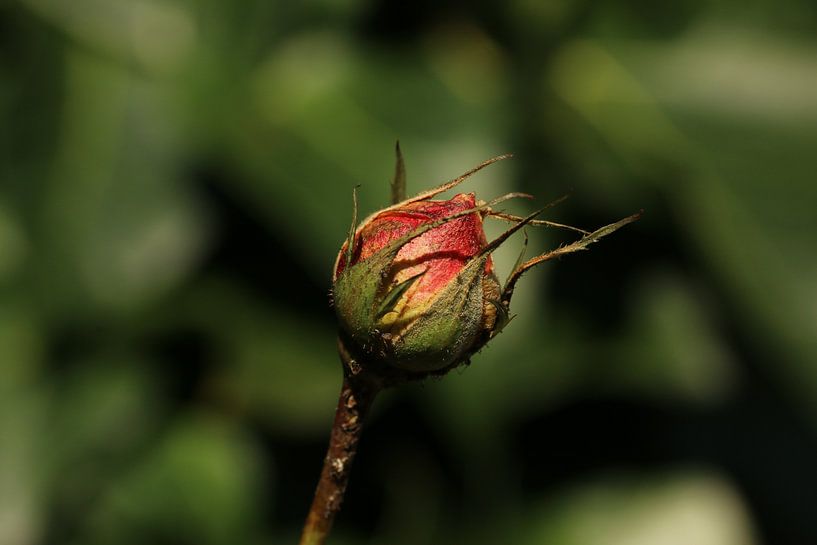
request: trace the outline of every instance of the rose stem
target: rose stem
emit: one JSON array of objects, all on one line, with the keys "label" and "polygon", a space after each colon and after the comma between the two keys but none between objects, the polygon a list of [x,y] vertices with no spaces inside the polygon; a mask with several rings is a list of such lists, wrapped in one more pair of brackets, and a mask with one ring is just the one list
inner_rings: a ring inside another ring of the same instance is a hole
[{"label": "rose stem", "polygon": [[344,377],[326,456],[311,508],[307,516],[299,545],[322,545],[329,533],[335,516],[339,511],[347,485],[352,464],[362,432],[363,421],[379,389],[375,384],[352,375],[345,368]]}]

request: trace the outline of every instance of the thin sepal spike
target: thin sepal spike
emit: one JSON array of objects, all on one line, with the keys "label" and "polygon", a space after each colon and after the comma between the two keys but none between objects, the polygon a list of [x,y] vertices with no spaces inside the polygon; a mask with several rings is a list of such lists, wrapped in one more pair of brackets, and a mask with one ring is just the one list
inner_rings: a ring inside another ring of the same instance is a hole
[{"label": "thin sepal spike", "polygon": [[[563,202],[569,198],[569,194],[565,194],[549,202],[543,206],[543,209],[547,209],[555,206]],[[534,196],[526,193],[512,193],[511,195],[532,199],[535,198]]]},{"label": "thin sepal spike", "polygon": [[[501,296],[499,301],[491,301],[497,312],[497,319],[495,327],[491,334],[491,339],[501,332],[510,322],[515,317],[510,314],[509,305],[504,303],[504,300]],[[522,247],[515,263],[511,271],[516,271],[524,262],[526,252],[528,243],[528,237],[527,232],[523,230],[524,237]],[[505,285],[506,287],[510,281],[510,275]],[[503,288],[503,295],[505,291]]]},{"label": "thin sepal spike", "polygon": [[346,250],[345,255],[347,267],[351,266],[352,259],[354,252],[354,244],[357,227],[358,206],[357,191],[360,186],[358,185],[353,188],[353,211],[352,220],[346,244]]},{"label": "thin sepal spike", "polygon": [[510,153],[494,157],[485,161],[458,177],[436,188],[426,191],[383,209],[370,216],[363,221],[364,224],[375,215],[378,215],[412,203],[429,199],[443,192],[455,187],[477,172],[490,165],[496,162],[512,157]]},{"label": "thin sepal spike", "polygon": [[391,181],[391,202],[393,206],[400,203],[406,199],[406,169],[404,159],[401,150],[399,139],[395,145],[395,155],[396,157],[394,177]]},{"label": "thin sepal spike", "polygon": [[555,206],[565,201],[569,198],[569,194],[565,194],[549,202],[545,205],[545,208],[550,208]]},{"label": "thin sepal spike", "polygon": [[[590,232],[580,228],[547,220],[532,220],[529,225],[540,226],[545,226],[566,229],[581,233],[584,235],[590,234]],[[487,216],[512,222],[522,221],[522,217],[517,216],[499,211],[492,211],[487,214]],[[568,199],[570,195],[566,194],[546,204],[545,209],[553,207]],[[523,193],[518,196],[529,196]]]},{"label": "thin sepal spike", "polygon": [[514,226],[504,232],[499,236],[488,244],[478,253],[471,259],[477,259],[494,251],[512,235],[524,227],[538,215],[544,211],[544,208],[543,208],[527,216]]},{"label": "thin sepal spike", "polygon": [[[511,274],[520,268],[524,262],[528,243],[529,239],[526,231],[522,231],[524,236],[522,247],[515,263],[511,270]],[[510,280],[511,276],[509,274],[509,278],[506,281],[505,286],[507,286]]]},{"label": "thin sepal spike", "polygon": [[[490,207],[500,203],[514,198],[518,198],[533,199],[534,197],[530,194],[519,192],[513,192],[503,195],[492,200],[487,203]],[[488,214],[489,215],[493,213],[493,211],[489,211]]]},{"label": "thin sepal spike", "polygon": [[[546,220],[534,220],[528,223],[531,225],[538,226],[544,226],[565,229],[580,233],[584,235],[588,235],[592,233],[586,230],[565,224],[563,224]],[[522,221],[523,218],[502,212],[496,212],[492,211],[487,214],[487,216],[511,222],[517,222]]]},{"label": "thin sepal spike", "polygon": [[408,203],[419,201],[431,198],[439,194],[455,187],[477,172],[492,164],[512,157],[514,154],[508,153],[491,158],[483,162],[454,179],[430,190],[421,193],[405,201]]},{"label": "thin sepal spike", "polygon": [[622,227],[639,219],[643,213],[643,209],[637,213],[627,217],[617,222],[605,226],[583,237],[579,240],[575,242],[558,248],[530,259],[526,261],[514,269],[510,276],[502,293],[501,300],[504,305],[509,306],[515,285],[519,278],[528,270],[536,265],[564,255],[581,251],[586,250],[589,245],[599,241],[602,238],[614,232]]},{"label": "thin sepal spike", "polygon": [[391,289],[380,304],[380,307],[376,315],[376,319],[378,320],[388,313],[392,311],[403,294],[418,280],[427,272],[425,270],[399,283]]}]

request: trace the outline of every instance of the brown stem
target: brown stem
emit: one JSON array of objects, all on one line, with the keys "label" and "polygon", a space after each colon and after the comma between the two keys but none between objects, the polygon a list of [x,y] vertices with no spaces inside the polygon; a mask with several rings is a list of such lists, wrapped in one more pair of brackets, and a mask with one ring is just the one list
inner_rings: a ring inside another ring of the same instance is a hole
[{"label": "brown stem", "polygon": [[312,505],[308,514],[299,545],[322,545],[330,531],[335,515],[339,512],[349,477],[350,471],[362,430],[363,421],[379,389],[374,382],[362,380],[344,364],[344,377],[326,456]]}]

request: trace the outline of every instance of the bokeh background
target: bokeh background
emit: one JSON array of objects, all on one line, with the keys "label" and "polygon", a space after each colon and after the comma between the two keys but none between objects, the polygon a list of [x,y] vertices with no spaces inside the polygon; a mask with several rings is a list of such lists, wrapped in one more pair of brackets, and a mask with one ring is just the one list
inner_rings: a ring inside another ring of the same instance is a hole
[{"label": "bokeh background", "polygon": [[[2,545],[295,544],[319,472],[340,380],[328,294],[331,265],[351,217],[351,188],[359,184],[363,214],[386,204],[396,138],[407,157],[410,193],[447,180],[491,156],[513,150],[517,157],[484,170],[464,186],[486,199],[512,190],[534,193],[539,201],[508,206],[518,214],[569,192],[571,199],[548,212],[551,219],[592,229],[644,208],[646,217],[585,252],[529,273],[517,291],[513,324],[460,373],[384,394],[370,419],[332,544],[707,545],[806,545],[817,542],[817,8],[812,0],[539,1],[167,0],[2,0],[0,4],[0,537]],[[567,232],[529,230],[532,251],[572,239]],[[506,274],[522,244],[517,236],[495,257],[500,274]]]}]

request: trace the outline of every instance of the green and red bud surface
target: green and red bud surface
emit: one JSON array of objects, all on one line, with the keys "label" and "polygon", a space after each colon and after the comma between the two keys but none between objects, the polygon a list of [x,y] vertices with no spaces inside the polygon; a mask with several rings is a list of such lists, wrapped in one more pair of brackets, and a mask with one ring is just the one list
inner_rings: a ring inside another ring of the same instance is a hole
[{"label": "green and red bud surface", "polygon": [[[423,200],[393,207],[372,216],[362,224],[355,234],[350,268],[346,263],[347,245],[341,249],[335,270],[334,289],[335,306],[341,326],[367,355],[406,371],[436,371],[457,363],[474,351],[478,342],[489,337],[494,325],[500,289],[489,254],[480,255],[487,245],[480,211],[476,211],[475,195],[471,193],[455,195],[451,200]],[[473,212],[442,223],[406,241],[406,237],[423,227],[469,210]]]},{"label": "green and red bud surface", "polygon": [[[495,211],[490,207],[508,199],[527,195],[512,193],[486,203],[477,199],[473,193],[458,194],[448,200],[433,200],[435,196],[458,185],[476,171],[507,156],[501,156],[485,162],[455,180],[372,214],[358,226],[354,222],[350,235],[338,254],[333,273],[334,304],[341,331],[342,346],[362,365],[378,369],[395,369],[421,377],[431,373],[439,373],[466,362],[508,322],[510,303],[516,281],[530,268],[549,259],[581,250],[624,225],[640,218],[640,213],[592,232],[533,218],[541,211],[524,218]],[[502,287],[494,273],[490,254],[514,232],[529,224],[547,225],[571,229],[583,233],[580,240],[525,261],[521,257]],[[491,215],[517,224],[489,244],[483,229],[483,220]]]}]

